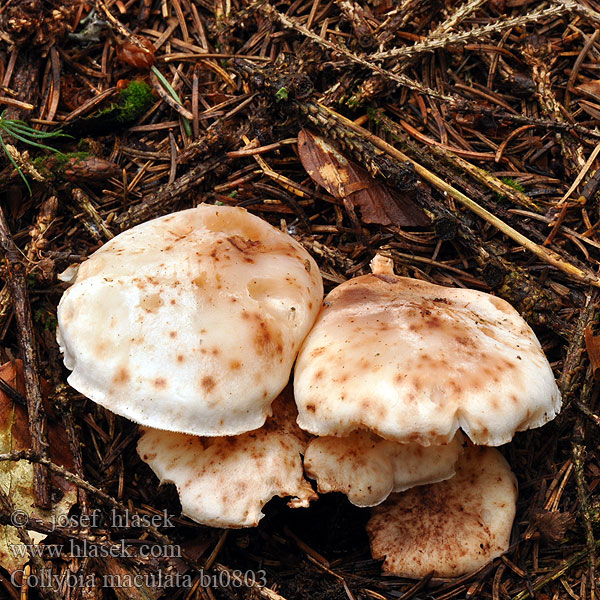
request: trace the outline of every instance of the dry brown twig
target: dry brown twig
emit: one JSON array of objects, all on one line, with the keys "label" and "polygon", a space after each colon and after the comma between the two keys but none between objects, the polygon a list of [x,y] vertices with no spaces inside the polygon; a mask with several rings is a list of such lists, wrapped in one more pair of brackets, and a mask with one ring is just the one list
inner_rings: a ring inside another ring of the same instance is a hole
[{"label": "dry brown twig", "polygon": [[[37,343],[34,332],[31,308],[28,297],[24,265],[19,256],[19,252],[11,237],[10,230],[3,211],[0,206],[0,245],[4,253],[8,277],[8,286],[11,293],[13,305],[18,326],[18,336],[23,358],[25,383],[27,400],[29,430],[31,437],[33,450],[43,457],[47,456],[48,443],[46,418],[42,404],[42,396]],[[34,469],[34,490],[36,506],[48,508],[51,504],[50,493],[50,484],[47,471],[42,465],[36,465]]]}]

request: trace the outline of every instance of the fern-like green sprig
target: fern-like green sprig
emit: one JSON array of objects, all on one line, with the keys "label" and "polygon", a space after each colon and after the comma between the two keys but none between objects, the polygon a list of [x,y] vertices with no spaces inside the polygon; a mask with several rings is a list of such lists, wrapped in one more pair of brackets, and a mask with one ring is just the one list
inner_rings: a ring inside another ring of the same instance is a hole
[{"label": "fern-like green sprig", "polygon": [[59,154],[63,154],[59,150],[40,142],[49,138],[70,137],[64,134],[60,131],[50,132],[45,132],[39,131],[33,128],[24,121],[19,119],[7,119],[4,117],[6,110],[0,114],[0,146],[24,182],[31,195],[31,187],[21,168],[17,163],[9,151],[4,140],[4,134],[31,146],[47,150]]}]

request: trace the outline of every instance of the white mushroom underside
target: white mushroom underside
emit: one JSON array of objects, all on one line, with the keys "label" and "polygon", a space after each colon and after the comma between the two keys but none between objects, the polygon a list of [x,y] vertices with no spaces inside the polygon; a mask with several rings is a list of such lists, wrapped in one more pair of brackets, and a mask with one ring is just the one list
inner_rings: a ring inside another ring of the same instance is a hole
[{"label": "white mushroom underside", "polygon": [[463,437],[459,432],[449,444],[440,446],[424,446],[417,444],[403,444],[385,440],[367,431],[356,431],[343,438],[331,437],[321,437],[312,439],[307,447],[304,459],[305,471],[310,478],[317,480],[319,493],[341,492],[347,495],[351,503],[361,507],[374,506],[381,503],[393,492],[399,492],[413,487],[445,480],[455,475],[455,464],[463,449]]},{"label": "white mushroom underside", "polygon": [[394,494],[384,503],[375,508],[367,526],[373,558],[384,559],[383,571],[388,574],[417,578],[421,578],[432,572],[435,576],[453,577],[474,571],[508,550],[517,494],[517,484],[508,464],[499,451],[492,448],[472,447],[466,449],[458,462],[455,477],[443,482],[411,489],[400,494]]},{"label": "white mushroom underside", "polygon": [[539,426],[553,418],[560,408],[561,400],[550,366],[532,330],[511,306],[503,300],[478,291],[443,287],[413,279],[388,275],[366,275],[343,283],[329,294],[313,328],[302,346],[296,365],[294,383],[300,427],[316,435],[343,436],[356,429],[370,429],[386,439],[404,442],[417,442],[424,445],[448,443],[460,426],[477,444],[499,445],[510,441],[514,432]]},{"label": "white mushroom underside", "polygon": [[73,371],[68,380],[78,391],[116,413],[147,426],[199,435],[233,435],[261,427],[270,412],[270,404],[286,384],[299,346],[313,324],[322,296],[322,282],[316,263],[294,239],[240,208],[203,206],[162,217],[133,228],[111,240],[80,266],[74,283],[64,294],[58,307],[59,341],[67,368]]},{"label": "white mushroom underside", "polygon": [[290,507],[305,507],[317,497],[309,483],[304,479],[301,455],[306,447],[306,435],[295,426],[295,412],[293,401],[280,399],[274,403],[274,416],[260,429],[234,437],[206,438],[152,429],[144,429],[137,448],[140,457],[147,462],[162,482],[174,483],[178,489],[183,514],[200,523],[213,527],[234,528],[256,526],[263,515],[262,508],[274,496],[291,496]]}]

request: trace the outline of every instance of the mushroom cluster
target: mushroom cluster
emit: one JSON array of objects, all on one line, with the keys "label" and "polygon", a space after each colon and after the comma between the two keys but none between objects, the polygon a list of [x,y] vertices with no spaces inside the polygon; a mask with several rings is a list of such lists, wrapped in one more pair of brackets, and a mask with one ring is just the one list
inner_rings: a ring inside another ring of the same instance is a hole
[{"label": "mushroom cluster", "polygon": [[[372,264],[373,274],[353,278],[332,290],[321,305],[324,287],[315,261],[293,238],[240,208],[204,205],[156,219],[117,236],[66,277],[72,283],[58,305],[59,339],[72,386],[99,404],[142,425],[137,451],[162,481],[176,484],[184,514],[201,523],[219,527],[246,527],[258,524],[265,504],[274,496],[290,497],[289,506],[305,507],[318,496],[308,480],[315,480],[318,493],[342,492],[357,506],[376,506],[368,526],[373,555],[384,560],[384,572],[415,577],[431,572],[452,577],[478,567],[507,550],[515,511],[516,481],[503,456],[491,447],[507,443],[517,431],[539,426],[556,416],[561,402],[552,371],[532,330],[508,303],[482,292],[444,287],[394,275],[390,260],[377,255]],[[460,539],[460,560],[456,558],[456,539]],[[293,392],[288,383],[294,362]]]},{"label": "mushroom cluster", "polygon": [[[317,480],[319,491],[342,491],[357,505],[379,504],[367,526],[373,557],[384,558],[384,572],[418,578],[431,572],[439,576],[457,576],[481,566],[508,550],[517,494],[515,476],[498,450],[473,445],[498,446],[511,440],[515,432],[540,426],[556,416],[562,402],[552,371],[534,332],[506,301],[478,291],[445,287],[394,275],[391,261],[378,255],[371,264],[373,273],[351,279],[329,293],[313,327],[301,349],[295,366],[294,387],[299,426],[317,437],[310,442],[304,460],[309,474]],[[412,481],[399,480],[394,467],[413,475]],[[459,429],[471,440],[462,444]],[[369,473],[374,471],[379,477],[371,480]]]},{"label": "mushroom cluster", "polygon": [[76,269],[65,273],[64,279],[72,284],[65,292],[58,306],[58,339],[67,368],[72,370],[67,382],[91,400],[143,426],[138,452],[163,481],[174,481],[179,491],[183,512],[200,523],[221,527],[257,526],[263,506],[274,496],[291,496],[290,507],[306,506],[317,496],[304,476],[301,458],[309,438],[296,424],[297,413],[290,392],[281,394],[288,383],[294,360],[318,313],[323,296],[322,279],[315,261],[292,237],[240,208],[204,205],[155,219],[122,233],[100,248]]}]

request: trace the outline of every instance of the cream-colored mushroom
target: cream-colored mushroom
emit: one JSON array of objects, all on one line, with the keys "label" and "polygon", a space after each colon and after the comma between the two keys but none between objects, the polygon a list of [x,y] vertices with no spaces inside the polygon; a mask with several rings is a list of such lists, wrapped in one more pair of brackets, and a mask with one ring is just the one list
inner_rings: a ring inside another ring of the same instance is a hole
[{"label": "cream-colored mushroom", "polygon": [[449,442],[460,427],[476,444],[499,445],[510,441],[515,432],[539,426],[554,418],[561,406],[560,395],[549,364],[534,333],[517,312],[504,300],[479,291],[445,287],[414,279],[396,276],[385,261],[377,260],[374,265],[374,273],[352,279],[336,287],[326,298],[316,322],[300,351],[296,364],[294,383],[300,427],[318,436],[344,436],[357,429],[371,430],[385,439],[429,445]]},{"label": "cream-colored mushroom", "polygon": [[269,413],[271,403],[287,383],[297,351],[313,323],[322,297],[322,281],[315,261],[293,238],[240,208],[204,205],[162,217],[125,231],[103,246],[79,267],[72,286],[65,292],[58,307],[58,338],[67,368],[73,370],[68,380],[75,389],[114,412],[146,426],[199,435],[233,435],[261,427]]},{"label": "cream-colored mushroom", "polygon": [[442,577],[453,577],[474,571],[508,550],[512,525],[516,510],[517,482],[508,464],[497,449],[484,447],[469,447],[458,460],[456,476],[446,481],[416,488],[391,496],[387,501],[375,508],[367,526],[373,558],[384,559],[383,571],[388,574],[417,578],[430,574]]},{"label": "cream-colored mushroom", "polygon": [[426,447],[415,443],[405,444],[385,440],[370,432],[362,430],[353,432],[345,437],[318,437],[311,440],[305,452],[304,463],[306,474],[317,481],[319,493],[340,492],[346,494],[351,503],[361,507],[374,506],[381,503],[393,492],[399,492],[417,486],[449,479],[455,474],[455,464],[463,450],[463,436],[458,432],[450,444]]},{"label": "cream-colored mushroom", "polygon": [[298,428],[295,422],[297,414],[291,394],[286,398],[283,394],[273,404],[274,414],[262,428],[233,437],[203,437],[145,428],[137,448],[140,457],[147,462],[162,482],[174,483],[178,489],[183,514],[200,523],[216,527],[253,527],[263,517],[262,508],[273,496],[292,497],[289,504],[292,508],[305,507],[318,496],[304,478],[301,455],[305,450],[308,436]]}]

